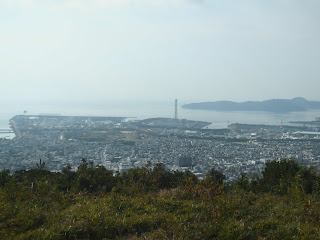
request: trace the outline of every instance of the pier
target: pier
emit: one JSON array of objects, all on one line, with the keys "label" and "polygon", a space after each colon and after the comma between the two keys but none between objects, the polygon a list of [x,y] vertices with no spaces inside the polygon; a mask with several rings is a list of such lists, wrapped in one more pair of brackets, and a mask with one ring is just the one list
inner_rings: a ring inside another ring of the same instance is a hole
[{"label": "pier", "polygon": [[14,133],[14,131],[10,129],[0,129],[0,133]]}]

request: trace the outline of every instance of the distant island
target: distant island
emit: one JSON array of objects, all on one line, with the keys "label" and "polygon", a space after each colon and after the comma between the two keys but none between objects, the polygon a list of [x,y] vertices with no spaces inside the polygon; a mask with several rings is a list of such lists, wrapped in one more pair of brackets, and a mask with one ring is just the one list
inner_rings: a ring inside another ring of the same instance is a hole
[{"label": "distant island", "polygon": [[206,110],[229,111],[262,111],[280,113],[296,112],[301,111],[306,111],[312,109],[320,109],[320,102],[316,101],[309,101],[301,97],[297,97],[292,99],[274,99],[263,101],[255,101],[239,102],[241,103],[230,101],[203,102],[197,103],[192,103],[183,105],[182,108],[186,109],[201,110]]}]

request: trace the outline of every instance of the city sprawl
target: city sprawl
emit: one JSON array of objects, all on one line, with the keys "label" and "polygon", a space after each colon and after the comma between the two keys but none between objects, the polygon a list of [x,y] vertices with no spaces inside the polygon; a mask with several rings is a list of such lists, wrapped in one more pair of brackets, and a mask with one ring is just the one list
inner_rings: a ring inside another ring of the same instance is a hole
[{"label": "city sprawl", "polygon": [[9,169],[13,171],[20,169],[29,169],[34,168],[40,159],[44,162],[47,170],[59,171],[68,164],[75,169],[83,158],[90,161],[95,165],[102,165],[115,172],[122,172],[134,167],[141,167],[158,163],[162,163],[171,171],[191,171],[201,179],[213,167],[226,175],[228,181],[236,180],[243,174],[250,176],[261,174],[266,162],[283,158],[292,158],[303,164],[320,168],[320,141],[318,133],[319,124],[305,124],[301,126],[279,126],[231,124],[228,129],[209,129],[205,127],[211,123],[163,118],[156,118],[137,121],[124,118],[108,117],[84,117],[20,115],[12,118],[10,124],[16,136],[13,140],[0,139],[0,163],[1,169]]}]

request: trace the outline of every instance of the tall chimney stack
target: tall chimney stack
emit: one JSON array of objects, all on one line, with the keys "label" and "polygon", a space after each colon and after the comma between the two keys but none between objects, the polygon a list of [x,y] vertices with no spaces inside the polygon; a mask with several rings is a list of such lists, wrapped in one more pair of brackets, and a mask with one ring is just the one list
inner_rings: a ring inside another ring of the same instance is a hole
[{"label": "tall chimney stack", "polygon": [[178,119],[178,101],[179,100],[175,99],[175,119]]}]

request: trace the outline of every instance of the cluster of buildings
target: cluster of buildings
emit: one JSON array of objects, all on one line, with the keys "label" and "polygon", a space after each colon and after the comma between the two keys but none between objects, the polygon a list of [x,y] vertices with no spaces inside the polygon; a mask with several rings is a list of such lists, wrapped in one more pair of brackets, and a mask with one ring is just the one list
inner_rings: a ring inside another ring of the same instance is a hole
[{"label": "cluster of buildings", "polygon": [[162,163],[171,171],[182,171],[189,170],[201,178],[212,168],[222,171],[227,176],[227,181],[233,181],[239,178],[243,173],[249,176],[261,174],[266,162],[283,158],[292,158],[303,164],[320,168],[320,140],[317,134],[310,134],[312,131],[307,127],[252,125],[239,124],[230,126],[229,129],[205,129],[206,123],[185,120],[171,119],[152,119],[140,121],[128,121],[124,118],[82,117],[36,116],[21,115],[13,118],[10,123],[17,137],[12,140],[0,139],[0,168],[14,170],[35,168],[40,159],[46,163],[46,169],[59,171],[69,163],[75,170],[83,158],[91,161],[96,165],[102,165],[111,170],[122,172],[134,167],[141,167],[158,163]]}]

